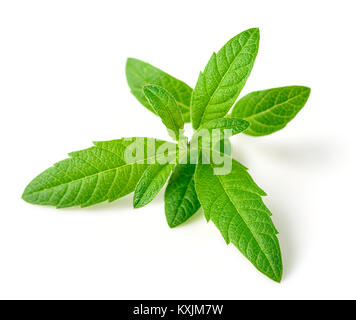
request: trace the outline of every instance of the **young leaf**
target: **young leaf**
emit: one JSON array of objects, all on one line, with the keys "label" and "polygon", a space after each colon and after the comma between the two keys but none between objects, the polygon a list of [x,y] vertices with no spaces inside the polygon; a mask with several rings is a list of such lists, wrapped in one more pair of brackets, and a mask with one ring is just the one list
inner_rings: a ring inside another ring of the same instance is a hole
[{"label": "young leaf", "polygon": [[218,52],[213,54],[204,70],[199,76],[197,83],[192,93],[191,108],[191,120],[194,129],[198,129],[204,122],[225,116],[234,103],[246,82],[251,71],[258,51],[259,41],[259,29],[254,28],[245,31],[234,37],[223,46]]},{"label": "young leaf", "polygon": [[183,82],[173,77],[159,69],[147,63],[137,59],[132,58],[128,58],[126,65],[126,73],[127,81],[132,93],[142,105],[154,113],[155,113],[153,109],[146,99],[142,91],[142,90],[145,85],[152,84],[158,85],[164,88],[173,96],[181,110],[185,122],[190,122],[190,104],[192,88]]},{"label": "young leaf", "polygon": [[242,118],[250,122],[250,127],[243,133],[253,136],[261,136],[273,133],[285,127],[296,115],[300,111],[307,101],[310,94],[310,88],[301,86],[288,86],[249,93],[238,101],[233,108],[231,116]]},{"label": "young leaf", "polygon": [[134,208],[138,208],[142,207],[146,205],[154,199],[159,192],[163,187],[167,180],[174,166],[173,164],[166,164],[164,165],[156,164],[150,166],[145,170],[140,179],[136,187],[134,194],[133,200],[133,204]]},{"label": "young leaf", "polygon": [[245,167],[233,160],[231,173],[227,175],[214,175],[213,169],[213,165],[207,164],[198,164],[195,176],[196,188],[197,194],[207,220],[211,219],[220,231],[227,244],[231,242],[247,257],[258,270],[273,280],[280,282],[282,274],[282,261],[278,238],[276,236],[277,232],[270,217],[271,213],[262,201],[261,196],[265,195],[264,191],[257,186],[247,172]]},{"label": "young leaf", "polygon": [[234,135],[240,133],[244,131],[248,128],[249,124],[249,122],[238,118],[234,118],[230,117],[231,118],[222,118],[211,120],[202,124],[198,130],[196,132],[197,135],[202,129],[212,130],[219,129],[222,131],[225,129],[229,129],[231,130],[231,134]]},{"label": "young leaf", "polygon": [[[137,182],[149,164],[148,163],[154,164],[156,159],[163,155],[158,151],[160,146],[168,144],[174,147],[175,145],[165,141],[148,138],[126,138],[104,142],[95,142],[93,147],[83,150],[75,152],[69,154],[70,158],[66,159],[55,164],[43,172],[31,181],[23,193],[22,198],[29,203],[55,206],[58,208],[77,206],[85,207],[108,200],[110,202],[122,197],[134,191]],[[126,162],[124,157],[125,151],[129,146],[138,141],[143,149],[149,144],[156,150],[156,155],[151,155],[146,152],[141,157],[137,155],[136,160],[131,162]]]},{"label": "young leaf", "polygon": [[175,168],[169,180],[165,193],[165,212],[168,225],[173,228],[183,223],[196,213],[200,207],[200,204],[195,191],[194,174],[196,166],[193,164],[178,164]]},{"label": "young leaf", "polygon": [[[225,150],[224,147],[225,146],[229,147],[230,142],[226,136],[224,130],[229,129],[232,136],[241,132],[242,132],[248,128],[249,124],[247,121],[241,119],[233,118],[221,118],[217,119],[211,120],[201,125],[201,126],[194,134],[191,140],[190,148],[194,152],[193,154],[197,155],[197,149],[204,148],[206,153],[207,151],[210,155],[210,149],[221,152],[227,154],[231,154],[231,147]],[[211,133],[209,137],[205,136],[206,132],[202,130],[207,130]],[[199,137],[203,137],[201,141],[198,141]],[[226,142],[225,144],[220,140],[225,140]]]},{"label": "young leaf", "polygon": [[143,91],[146,98],[156,113],[162,120],[163,123],[167,128],[170,135],[173,139],[178,140],[179,138],[179,130],[184,130],[184,122],[181,110],[177,105],[175,100],[173,96],[166,90],[161,87],[154,85],[148,85],[143,87]]}]

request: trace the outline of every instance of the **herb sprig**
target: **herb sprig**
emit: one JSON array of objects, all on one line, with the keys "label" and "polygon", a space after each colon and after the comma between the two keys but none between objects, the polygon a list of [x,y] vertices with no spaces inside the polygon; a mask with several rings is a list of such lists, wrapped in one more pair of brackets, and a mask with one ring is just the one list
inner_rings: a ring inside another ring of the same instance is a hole
[{"label": "herb sprig", "polygon": [[[264,136],[282,129],[292,120],[305,104],[310,94],[310,89],[302,86],[289,86],[253,92],[236,101],[253,67],[259,45],[259,29],[252,28],[237,35],[227,42],[217,53],[213,53],[204,70],[200,74],[194,90],[186,84],[155,67],[137,59],[129,58],[125,67],[128,84],[133,94],[141,104],[161,118],[171,137],[179,143],[149,138],[124,138],[116,140],[97,142],[90,148],[70,153],[68,158],[56,163],[32,180],[25,189],[22,198],[29,203],[54,206],[61,208],[76,206],[86,207],[105,201],[114,201],[134,191],[133,206],[138,209],[151,202],[168,181],[164,196],[166,220],[171,228],[179,226],[192,216],[202,207],[207,221],[212,220],[221,233],[227,244],[232,242],[257,269],[274,281],[280,282],[282,277],[282,258],[276,229],[273,224],[270,212],[261,199],[267,194],[258,187],[242,164],[231,158],[231,145],[227,137],[241,132],[253,136]],[[184,125],[190,121],[195,132],[191,142],[184,136]],[[208,144],[201,143],[200,136],[204,131],[208,132]],[[230,163],[228,170],[220,170],[222,162]],[[219,163],[205,159],[219,159]],[[194,145],[193,140],[199,142]]]}]

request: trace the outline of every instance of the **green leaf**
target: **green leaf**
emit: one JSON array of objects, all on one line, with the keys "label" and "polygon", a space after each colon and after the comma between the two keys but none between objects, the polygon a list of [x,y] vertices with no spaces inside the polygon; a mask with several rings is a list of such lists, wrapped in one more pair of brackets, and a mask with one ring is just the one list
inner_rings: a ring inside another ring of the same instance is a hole
[{"label": "green leaf", "polygon": [[250,121],[250,127],[243,133],[253,136],[264,136],[275,132],[285,127],[296,115],[303,107],[307,101],[310,94],[310,88],[301,86],[288,86],[249,93],[238,101],[235,105],[232,111],[232,117],[238,117]]},{"label": "green leaf", "polygon": [[192,88],[183,82],[173,77],[161,70],[147,63],[137,59],[132,58],[128,58],[126,65],[126,73],[127,81],[132,93],[142,105],[154,113],[155,113],[153,109],[146,99],[142,91],[142,90],[145,85],[152,84],[158,85],[167,90],[174,98],[181,109],[183,116],[185,122],[190,122],[190,104]]},{"label": "green leaf", "polygon": [[133,200],[133,204],[134,208],[138,208],[142,207],[146,205],[154,199],[159,192],[163,187],[167,180],[174,166],[173,164],[166,164],[164,165],[156,164],[150,166],[145,170],[138,183],[135,190]]},{"label": "green leaf", "polygon": [[218,52],[213,54],[204,70],[199,76],[197,83],[192,93],[191,110],[191,120],[194,129],[198,129],[201,125],[207,121],[225,116],[234,103],[246,82],[251,71],[258,51],[259,41],[259,29],[255,28],[244,31],[234,37],[223,46]]},{"label": "green leaf", "polygon": [[183,223],[196,213],[201,206],[197,197],[195,189],[194,174],[196,166],[193,164],[178,164],[175,168],[169,180],[165,193],[165,212],[168,225],[173,228]]},{"label": "green leaf", "polygon": [[198,197],[208,221],[211,219],[220,231],[227,244],[231,242],[247,257],[258,270],[273,280],[280,282],[282,275],[282,261],[278,238],[276,236],[277,232],[270,217],[271,213],[264,204],[261,198],[265,193],[254,182],[244,166],[233,160],[231,173],[227,175],[214,175],[213,166],[209,164],[198,164],[195,175],[196,189]]},{"label": "green leaf", "polygon": [[[242,132],[248,128],[249,124],[247,121],[241,119],[233,118],[220,118],[218,119],[214,119],[202,124],[200,128],[195,132],[191,140],[190,149],[192,152],[194,161],[197,162],[196,156],[197,156],[201,153],[197,150],[202,150],[206,158],[208,154],[210,159],[211,155],[211,152],[216,151],[227,154],[231,155],[231,144],[228,138],[233,135],[235,135]],[[226,134],[225,130],[230,130],[230,132]]]},{"label": "green leaf", "polygon": [[248,128],[249,124],[249,122],[238,118],[234,118],[230,117],[231,118],[220,118],[211,120],[202,124],[196,132],[197,135],[201,130],[206,129],[210,131],[213,130],[220,129],[221,133],[224,130],[231,130],[231,135],[235,135],[242,132]]},{"label": "green leaf", "polygon": [[184,122],[181,110],[177,105],[175,100],[173,96],[166,90],[156,85],[148,85],[143,87],[143,91],[146,98],[149,102],[156,113],[162,120],[163,124],[166,126],[170,135],[173,139],[178,140],[180,135],[179,131],[184,129]]},{"label": "green leaf", "polygon": [[[165,158],[167,153],[164,146],[168,145],[173,149],[176,145],[165,141],[148,138],[126,138],[104,142],[95,142],[93,147],[80,151],[69,153],[70,158],[66,159],[55,164],[33,179],[26,188],[22,196],[24,200],[30,203],[55,206],[61,208],[75,206],[87,207],[107,200],[111,202],[128,194],[134,191],[137,183],[147,166],[157,163],[157,159]],[[135,160],[129,162],[125,157],[125,150],[130,150],[134,142],[144,151],[141,156],[139,153],[135,154]],[[155,150],[156,154],[152,154],[147,151],[148,145]]]}]

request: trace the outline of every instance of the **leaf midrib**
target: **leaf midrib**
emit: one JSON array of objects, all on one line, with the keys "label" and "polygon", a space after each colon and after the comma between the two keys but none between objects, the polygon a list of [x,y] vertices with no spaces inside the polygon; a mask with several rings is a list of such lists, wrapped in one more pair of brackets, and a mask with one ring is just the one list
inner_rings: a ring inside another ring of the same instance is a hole
[{"label": "leaf midrib", "polygon": [[190,111],[190,107],[182,102],[180,102],[176,100],[177,105],[178,105],[184,108],[185,109],[186,109],[188,110],[183,113],[191,112]]}]

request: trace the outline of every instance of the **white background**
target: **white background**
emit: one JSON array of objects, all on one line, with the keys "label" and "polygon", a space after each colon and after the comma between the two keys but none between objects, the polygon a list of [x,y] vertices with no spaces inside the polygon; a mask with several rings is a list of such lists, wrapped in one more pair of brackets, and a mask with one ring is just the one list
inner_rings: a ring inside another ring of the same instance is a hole
[{"label": "white background", "polygon": [[[356,270],[355,150],[355,102],[356,40],[355,1],[182,1],[4,1],[0,1],[0,91],[1,129],[0,230],[0,298],[53,298],[160,299],[167,298],[224,299],[355,298]],[[187,223],[176,229],[168,229],[164,215],[163,192],[145,208],[133,210],[131,195],[111,204],[104,203],[87,209],[57,209],[31,205],[21,200],[22,191],[33,177],[72,151],[89,147],[92,140],[105,140],[133,136],[168,137],[160,120],[140,105],[131,94],[126,83],[124,70],[126,58],[132,56],[149,62],[194,86],[199,72],[203,69],[211,54],[237,33],[256,25],[261,31],[260,50],[252,73],[241,96],[251,91],[286,85],[307,85],[313,90],[306,106],[284,130],[269,136],[258,138],[240,136],[233,139],[236,158],[250,168],[251,175],[268,194],[264,200],[274,214],[273,219],[279,231],[285,271],[281,284],[275,283],[258,272],[232,245],[227,246],[213,223],[207,224],[201,211]]]}]

